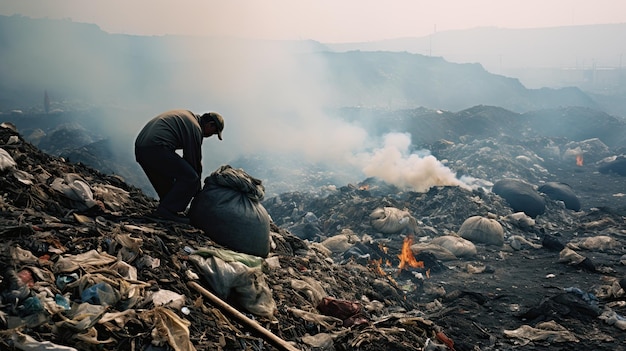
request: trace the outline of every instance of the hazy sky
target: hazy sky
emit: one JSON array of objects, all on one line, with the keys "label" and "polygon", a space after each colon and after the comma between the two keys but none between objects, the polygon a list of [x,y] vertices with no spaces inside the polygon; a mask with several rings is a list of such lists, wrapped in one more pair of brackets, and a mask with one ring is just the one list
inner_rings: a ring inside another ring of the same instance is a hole
[{"label": "hazy sky", "polygon": [[425,36],[438,31],[490,26],[505,28],[528,28],[607,23],[626,23],[626,0],[448,0],[309,0],[138,0],[0,0],[0,15],[20,14],[32,18],[70,19],[76,22],[94,23],[107,32],[143,35],[185,34],[208,36],[227,36],[264,39],[311,39],[326,43],[339,42],[368,41],[391,38]]}]

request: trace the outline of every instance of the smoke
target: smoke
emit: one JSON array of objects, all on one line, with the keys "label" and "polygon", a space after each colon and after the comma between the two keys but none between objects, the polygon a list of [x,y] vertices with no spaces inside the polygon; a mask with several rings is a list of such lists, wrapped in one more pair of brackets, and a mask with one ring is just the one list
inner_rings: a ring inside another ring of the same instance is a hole
[{"label": "smoke", "polygon": [[[314,54],[313,43],[292,42],[272,42],[230,39],[179,39],[165,42],[159,50],[152,50],[153,57],[145,58],[146,64],[142,69],[149,77],[140,76],[127,65],[120,65],[114,74],[125,78],[123,86],[119,87],[122,108],[107,106],[107,115],[98,122],[98,130],[114,139],[113,145],[118,148],[112,152],[132,162],[134,139],[146,121],[166,110],[181,108],[200,114],[214,110],[224,116],[223,142],[214,137],[203,140],[203,178],[224,164],[235,164],[240,158],[260,156],[264,161],[261,179],[271,173],[283,183],[290,183],[288,172],[273,172],[286,165],[280,163],[294,158],[330,169],[351,167],[345,161],[369,143],[368,133],[362,127],[329,115],[328,111],[336,92],[330,82],[324,56]],[[132,84],[141,88],[134,92],[128,86]],[[266,179],[270,183],[278,179]]]},{"label": "smoke", "polygon": [[[421,191],[435,185],[463,185],[450,171],[432,156],[409,154],[410,138],[402,134],[389,134],[384,139],[384,146],[377,144],[378,138],[362,126],[331,115],[340,97],[352,92],[340,91],[327,61],[326,48],[318,43],[305,41],[266,41],[225,38],[185,37],[146,37],[111,35],[94,26],[44,20],[39,27],[34,26],[26,33],[29,40],[19,41],[21,50],[12,53],[12,60],[33,71],[21,82],[40,92],[48,90],[54,103],[61,95],[68,101],[81,100],[97,107],[96,112],[84,113],[79,122],[88,130],[109,138],[115,154],[130,172],[144,175],[134,161],[134,138],[149,119],[169,109],[188,109],[199,114],[210,111],[220,112],[225,118],[224,140],[220,141],[215,137],[203,140],[203,178],[222,165],[232,163],[243,157],[260,155],[268,178],[275,177],[285,184],[295,184],[302,179],[302,173],[276,171],[286,158],[314,164],[316,168],[347,176],[336,181],[354,182],[370,175],[399,186]],[[47,56],[43,59],[33,54],[40,45],[45,45]],[[53,46],[43,38],[44,31],[59,38]],[[144,176],[143,184],[134,184],[147,190],[151,187]]]},{"label": "smoke", "polygon": [[[335,181],[359,181],[366,177],[376,177],[399,187],[422,192],[437,184],[469,187],[456,178],[453,172],[432,156],[410,153],[411,141],[409,134],[388,134],[381,140],[360,125],[330,115],[327,111],[333,107],[333,98],[341,92],[333,85],[324,55],[317,55],[312,43],[307,46],[301,43],[224,40],[214,42],[212,46],[194,51],[197,63],[176,67],[178,80],[174,83],[176,87],[169,95],[170,101],[176,91],[176,101],[186,101],[185,105],[197,112],[212,110],[220,112],[225,118],[224,140],[220,142],[214,138],[206,139],[203,148],[205,176],[224,163],[230,163],[244,156],[263,155],[265,170],[285,169],[284,159],[279,155],[289,155],[336,175]],[[267,185],[277,182],[297,184],[302,180],[301,174],[280,171],[268,173],[274,178],[266,179]],[[338,179],[337,174],[348,174],[353,179]]]},{"label": "smoke", "polygon": [[457,178],[453,172],[434,157],[428,154],[422,155],[410,152],[411,138],[408,133],[389,133],[384,136],[383,146],[368,153],[363,153],[357,156],[356,161],[362,165],[363,173],[369,177],[375,177],[401,188],[420,192],[424,192],[434,186],[458,186],[470,190],[469,186]]}]

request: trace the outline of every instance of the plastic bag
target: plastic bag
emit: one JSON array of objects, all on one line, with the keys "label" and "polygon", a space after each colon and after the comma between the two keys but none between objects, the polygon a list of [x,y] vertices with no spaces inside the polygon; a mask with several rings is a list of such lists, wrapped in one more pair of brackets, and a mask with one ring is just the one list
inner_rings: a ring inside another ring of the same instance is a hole
[{"label": "plastic bag", "polygon": [[217,243],[236,251],[267,258],[270,248],[270,217],[266,210],[260,202],[264,195],[264,188],[261,184],[261,181],[250,176],[240,169],[234,169],[226,164],[205,179],[203,189],[196,195],[191,204],[189,214],[191,224],[202,230]]},{"label": "plastic bag", "polygon": [[260,266],[254,267],[249,267],[240,262],[226,262],[217,257],[212,257],[204,258],[198,255],[193,254],[189,256],[189,260],[193,263],[200,269],[203,276],[207,281],[212,289],[220,298],[225,299],[231,297],[245,309],[251,313],[261,316],[269,317],[273,315],[276,305],[271,294],[271,291],[265,280]]}]

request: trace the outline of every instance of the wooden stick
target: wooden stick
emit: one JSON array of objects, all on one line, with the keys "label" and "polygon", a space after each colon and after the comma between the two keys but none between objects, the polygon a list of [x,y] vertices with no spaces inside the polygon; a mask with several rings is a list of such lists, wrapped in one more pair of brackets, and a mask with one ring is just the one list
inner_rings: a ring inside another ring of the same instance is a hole
[{"label": "wooden stick", "polygon": [[209,299],[211,303],[239,320],[243,325],[251,328],[260,334],[265,339],[273,345],[278,348],[285,351],[299,351],[299,350],[274,334],[262,326],[257,322],[249,318],[209,291],[204,288],[196,282],[191,281],[187,284]]}]

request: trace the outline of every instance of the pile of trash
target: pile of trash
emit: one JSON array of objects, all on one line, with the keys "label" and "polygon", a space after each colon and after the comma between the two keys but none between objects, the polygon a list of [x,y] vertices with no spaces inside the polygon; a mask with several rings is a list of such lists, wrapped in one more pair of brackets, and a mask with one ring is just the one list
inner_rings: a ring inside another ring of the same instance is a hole
[{"label": "pile of trash", "polygon": [[10,124],[0,126],[0,261],[0,324],[0,348],[8,350],[411,350],[481,350],[515,348],[522,345],[549,350],[573,347],[613,350],[624,345],[624,260],[621,250],[626,228],[623,216],[603,209],[584,212],[567,209],[562,202],[543,195],[545,212],[535,217],[513,210],[504,198],[480,187],[472,190],[451,186],[439,186],[422,193],[397,188],[373,178],[354,185],[327,187],[319,193],[291,192],[262,200],[262,205],[271,217],[269,253],[264,257],[244,253],[217,243],[206,229],[147,217],[158,203],[120,178],[43,153],[25,140]]},{"label": "pile of trash", "polygon": [[[1,246],[2,348],[9,350],[134,350],[255,349],[327,349],[334,344],[373,349],[385,344],[394,349],[414,349],[416,345],[441,342],[444,332],[412,306],[392,280],[369,267],[354,263],[337,266],[321,247],[312,246],[272,223],[272,252],[266,259],[237,252],[216,244],[201,229],[172,222],[156,222],[145,216],[156,207],[156,202],[119,178],[45,154],[23,140],[17,131],[5,124],[0,129],[0,181],[3,193],[0,198]],[[386,319],[375,322],[372,318],[374,314],[388,314]]]}]

